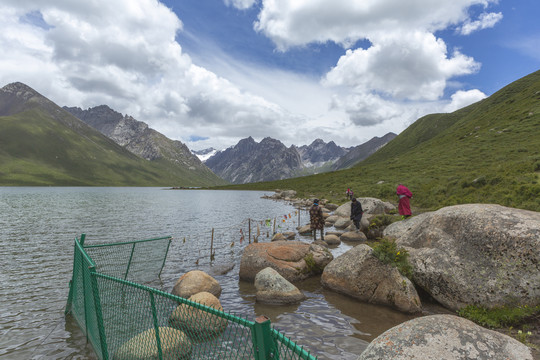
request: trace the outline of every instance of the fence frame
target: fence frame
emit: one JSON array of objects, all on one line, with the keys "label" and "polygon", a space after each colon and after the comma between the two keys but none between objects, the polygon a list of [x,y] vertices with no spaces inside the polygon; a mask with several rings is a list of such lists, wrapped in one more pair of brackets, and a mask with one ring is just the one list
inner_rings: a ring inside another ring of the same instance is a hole
[{"label": "fence frame", "polygon": [[[271,327],[270,320],[264,316],[257,318],[255,322],[177,296],[151,287],[127,280],[129,270],[133,256],[135,244],[144,242],[168,240],[167,249],[158,277],[163,269],[172,239],[170,236],[143,240],[91,245],[85,245],[86,234],[81,234],[80,239],[75,237],[73,271],[72,278],[69,284],[69,293],[65,311],[65,315],[71,314],[77,322],[99,359],[106,360],[110,359],[109,349],[106,336],[98,279],[106,279],[123,286],[133,287],[147,292],[150,298],[154,330],[156,334],[156,342],[160,360],[162,356],[162,350],[155,301],[155,296],[160,296],[222,318],[246,328],[250,331],[253,351],[253,359],[257,360],[274,359],[280,359],[280,348],[284,348],[292,353],[295,359],[316,360],[311,354],[279,332]],[[133,243],[124,279],[102,273],[97,270],[98,266],[85,250],[88,248],[122,246]],[[82,309],[78,309],[78,304],[73,302],[77,286],[82,286],[83,294],[76,294],[83,297]],[[89,327],[89,317],[95,320],[97,328],[97,335]],[[85,282],[90,281],[90,286]],[[82,280],[82,284],[76,283]]]}]

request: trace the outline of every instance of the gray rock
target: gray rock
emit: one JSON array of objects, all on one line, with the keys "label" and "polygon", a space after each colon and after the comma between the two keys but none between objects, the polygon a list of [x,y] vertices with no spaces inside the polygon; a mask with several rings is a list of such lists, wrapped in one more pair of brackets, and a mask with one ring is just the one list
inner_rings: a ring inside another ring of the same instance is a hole
[{"label": "gray rock", "polygon": [[446,307],[453,310],[457,310],[469,304],[481,305],[490,308],[506,305],[537,305],[540,297],[540,213],[489,204],[469,204],[447,207],[431,213],[426,213],[389,225],[384,232],[385,236],[396,238],[398,246],[407,248],[410,255],[409,259],[413,269],[413,281]]},{"label": "gray rock", "polygon": [[[374,198],[367,197],[365,198],[357,198],[361,203],[364,211],[364,215],[369,214],[384,214],[396,209],[395,206],[390,203]],[[334,214],[343,217],[350,218],[350,212],[351,202],[349,201],[338,208],[334,212]]]},{"label": "gray rock", "polygon": [[342,234],[340,238],[342,241],[357,242],[364,242],[368,240],[366,236],[363,232],[359,232],[353,231],[351,232],[346,232]]},{"label": "gray rock", "polygon": [[349,226],[353,223],[351,219],[350,221],[350,218],[341,217],[334,223],[334,227],[337,229],[344,229]]},{"label": "gray rock", "polygon": [[370,303],[387,305],[407,313],[417,313],[421,311],[421,305],[419,297],[412,283],[394,267],[383,263],[372,255],[373,251],[369,246],[362,244],[357,246],[331,261],[325,268],[321,277],[322,285],[337,292],[351,296],[359,300]]},{"label": "gray rock", "polygon": [[394,360],[411,359],[436,360],[533,360],[531,350],[525,345],[506,335],[483,328],[466,319],[451,315],[432,315],[418,318],[408,321],[390,329],[374,339],[357,360]]},{"label": "gray rock", "polygon": [[341,241],[339,237],[335,235],[326,235],[324,239],[325,242],[329,245],[337,245],[341,244]]},{"label": "gray rock", "polygon": [[285,304],[292,304],[300,302],[306,298],[304,294],[296,287],[284,278],[275,270],[269,267],[267,267],[256,274],[254,284],[256,288],[256,300],[263,303],[280,305]]}]

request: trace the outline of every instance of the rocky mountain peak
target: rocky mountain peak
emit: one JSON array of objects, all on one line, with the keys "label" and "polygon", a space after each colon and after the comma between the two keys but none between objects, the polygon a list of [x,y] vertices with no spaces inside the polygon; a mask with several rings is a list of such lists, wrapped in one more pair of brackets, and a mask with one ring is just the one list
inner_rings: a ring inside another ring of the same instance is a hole
[{"label": "rocky mountain peak", "polygon": [[42,97],[43,96],[30,87],[23,83],[19,82],[15,82],[6,85],[1,89],[3,93],[10,94],[16,96],[22,100],[27,101],[33,97],[38,96]]}]

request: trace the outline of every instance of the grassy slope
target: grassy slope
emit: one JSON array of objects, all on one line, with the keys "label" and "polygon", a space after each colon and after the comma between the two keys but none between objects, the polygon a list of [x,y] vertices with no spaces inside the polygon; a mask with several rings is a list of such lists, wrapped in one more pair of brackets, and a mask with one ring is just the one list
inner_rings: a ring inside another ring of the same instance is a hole
[{"label": "grassy slope", "polygon": [[210,176],[204,179],[198,178],[188,171],[157,162],[151,163],[132,154],[98,132],[84,125],[69,124],[71,120],[57,115],[53,120],[49,111],[34,107],[11,116],[0,117],[0,185],[52,185],[121,186],[209,186],[218,183]]},{"label": "grassy slope", "polygon": [[376,197],[396,203],[395,188],[399,182],[407,185],[414,195],[411,205],[426,209],[433,209],[460,203],[497,203],[508,206],[540,211],[540,70],[509,85],[486,99],[450,114],[433,114],[421,118],[375,154],[351,169],[312,176],[279,181],[235,186],[241,188],[271,190],[277,188],[289,188],[297,190],[299,196],[307,197],[311,195],[326,198],[339,203],[345,201],[344,192],[348,186],[354,189],[356,196]]}]

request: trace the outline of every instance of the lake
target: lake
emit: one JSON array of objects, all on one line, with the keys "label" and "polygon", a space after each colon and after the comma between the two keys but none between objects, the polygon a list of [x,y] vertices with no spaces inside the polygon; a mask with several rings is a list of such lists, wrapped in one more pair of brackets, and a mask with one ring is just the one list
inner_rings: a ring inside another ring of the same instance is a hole
[{"label": "lake", "polygon": [[[287,203],[260,198],[272,192],[242,191],[174,190],[155,188],[35,187],[0,187],[0,345],[0,359],[96,359],[93,351],[73,319],[64,315],[72,270],[74,237],[86,233],[86,244],[137,240],[170,235],[174,237],[161,278],[160,289],[169,292],[178,278],[187,271],[199,269],[210,273],[222,286],[221,304],[226,311],[241,315],[251,320],[260,315],[267,315],[277,329],[321,359],[356,359],[370,341],[386,330],[413,317],[382,306],[368,305],[322,288],[318,277],[296,284],[308,298],[296,306],[273,306],[256,303],[254,285],[239,281],[238,272],[242,250],[248,243],[249,231],[261,241],[270,241],[274,228],[278,231],[294,230],[300,224],[307,224],[309,217],[306,211],[295,209]],[[355,245],[343,243],[331,250],[335,258]],[[210,262],[210,246],[213,231],[215,259]],[[297,236],[297,240],[310,242],[310,238]],[[222,271],[233,266],[232,270],[222,275]]]}]

